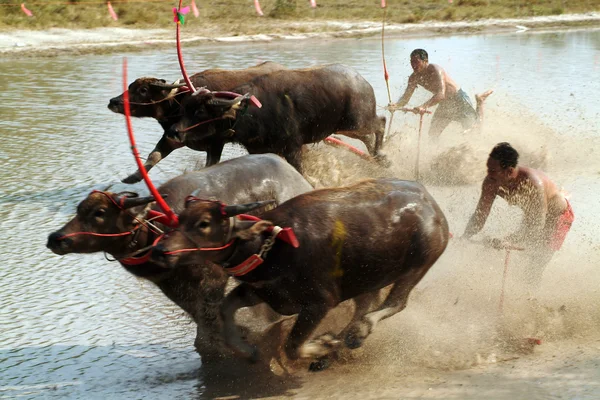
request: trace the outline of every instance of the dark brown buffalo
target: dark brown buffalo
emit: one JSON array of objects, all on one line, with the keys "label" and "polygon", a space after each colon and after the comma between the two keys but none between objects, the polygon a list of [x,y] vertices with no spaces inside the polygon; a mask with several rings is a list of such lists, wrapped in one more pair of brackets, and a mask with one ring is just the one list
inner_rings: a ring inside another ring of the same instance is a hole
[{"label": "dark brown buffalo", "polygon": [[[346,299],[355,299],[356,315],[340,335],[350,349],[359,347],[378,322],[404,309],[410,292],[444,251],[449,238],[448,225],[443,213],[430,194],[419,183],[392,179],[365,180],[347,187],[318,190],[300,195],[269,211],[261,213],[261,221],[238,220],[234,217],[262,203],[226,206],[216,201],[188,201],[185,211],[180,216],[180,227],[159,242],[152,254],[152,258],[173,267],[208,260],[220,265],[242,283],[225,297],[221,309],[226,343],[236,352],[251,359],[258,357],[255,348],[246,343],[237,332],[233,317],[237,309],[265,302],[278,313],[285,315],[297,314],[297,320],[285,344],[286,355],[291,359],[323,356],[332,350],[323,340],[304,343],[330,309]],[[293,228],[299,243],[298,249],[278,238],[269,252],[272,226]],[[393,285],[383,304],[373,312],[367,311],[381,288]],[[244,271],[245,261],[262,252],[265,261],[254,269]],[[218,251],[202,251],[198,249],[217,248],[229,243],[228,247]],[[183,248],[191,251],[176,252]]]},{"label": "dark brown buffalo", "polygon": [[[307,69],[278,71],[258,77],[230,91],[243,95],[230,99],[224,98],[225,93],[199,91],[182,102],[184,114],[177,124],[172,125],[169,136],[177,139],[184,145],[194,148],[196,141],[204,143],[211,140],[222,141],[226,139],[243,145],[251,154],[270,152],[281,155],[301,172],[301,149],[304,144],[319,142],[331,134],[336,133],[359,139],[365,143],[371,155],[378,157],[384,136],[385,118],[376,116],[376,104],[373,88],[357,71],[344,65],[334,64]],[[252,104],[251,94],[262,103],[262,109]]]},{"label": "dark brown buffalo", "polygon": [[[162,127],[165,133],[169,130],[170,126],[179,121],[182,113],[180,105],[184,98],[190,94],[188,90],[180,91],[186,85],[182,83],[167,84],[165,80],[154,78],[137,78],[128,88],[131,115],[135,117],[148,117],[156,119]],[[282,65],[271,62],[264,62],[255,66],[240,70],[209,69],[191,76],[190,79],[193,85],[197,88],[205,87],[211,90],[228,90],[261,75],[286,68]],[[207,152],[206,166],[216,164],[220,159],[224,144],[230,140],[224,136],[220,141],[212,139],[205,141],[199,140],[187,146],[195,150]],[[145,165],[146,171],[150,169],[174,150],[185,145],[178,141],[173,141],[164,134],[148,157]],[[108,107],[113,112],[124,114],[123,94],[110,100]],[[123,183],[134,183],[143,179],[139,171],[123,179]]]},{"label": "dark brown buffalo", "polygon": [[[147,252],[134,257],[130,255],[151,244],[157,236],[145,224],[147,213],[147,204],[154,199],[133,197],[131,193],[121,194],[96,192],[91,194],[79,204],[76,216],[59,230],[49,235],[47,247],[57,254],[107,252],[119,261],[130,273],[154,282],[166,296],[192,316],[198,327],[195,345],[203,360],[219,354],[219,343],[222,339],[218,308],[223,297],[227,276],[220,267],[204,263],[176,269],[167,268],[145,259]],[[174,178],[159,187],[159,192],[167,195],[166,201],[177,214],[183,210],[185,198],[192,193],[205,197],[224,198],[233,203],[272,199],[282,202],[294,196],[312,189],[311,185],[292,167],[278,156],[272,154],[244,156]],[[95,236],[88,234],[121,234],[134,231],[131,235],[112,237]]]}]

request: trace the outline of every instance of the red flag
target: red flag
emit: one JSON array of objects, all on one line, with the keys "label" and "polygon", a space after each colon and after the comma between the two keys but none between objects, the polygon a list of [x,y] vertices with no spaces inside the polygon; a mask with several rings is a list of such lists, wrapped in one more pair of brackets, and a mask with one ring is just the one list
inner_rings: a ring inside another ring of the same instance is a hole
[{"label": "red flag", "polygon": [[25,7],[24,3],[21,3],[21,8],[24,13],[29,17],[32,17],[33,16],[32,12]]},{"label": "red flag", "polygon": [[116,21],[117,19],[118,21],[118,17],[113,8],[110,2],[111,1],[107,1],[107,5],[109,13],[112,19]]}]

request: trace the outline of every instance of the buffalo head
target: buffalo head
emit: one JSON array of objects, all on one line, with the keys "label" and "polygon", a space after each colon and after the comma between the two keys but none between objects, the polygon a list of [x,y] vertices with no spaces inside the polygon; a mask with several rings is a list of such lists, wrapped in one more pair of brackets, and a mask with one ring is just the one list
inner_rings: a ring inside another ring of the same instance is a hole
[{"label": "buffalo head", "polygon": [[227,206],[217,201],[194,199],[186,201],[186,207],[180,216],[178,229],[164,236],[162,240],[152,249],[152,261],[172,267],[208,261],[218,263],[223,261],[231,255],[233,248],[230,244],[237,239],[248,241],[254,239],[261,233],[273,225],[270,221],[263,220],[255,221],[240,221],[232,217],[275,203],[271,200],[251,203],[240,205]]},{"label": "buffalo head", "polygon": [[[129,85],[128,90],[131,115],[135,117],[151,117],[157,119],[161,119],[164,113],[162,103],[169,100],[178,93],[178,89],[184,87],[186,83],[179,83],[167,84],[165,80],[161,79],[145,77],[137,79]],[[112,112],[124,114],[124,94],[113,98],[109,102],[108,107]]]},{"label": "buffalo head", "polygon": [[185,137],[188,132],[193,133],[195,138],[205,138],[226,130],[232,126],[233,122],[238,116],[238,111],[247,107],[252,104],[260,107],[260,103],[252,96],[248,94],[241,95],[236,93],[228,92],[212,92],[202,87],[182,102],[183,115],[179,122],[171,126],[168,136],[184,141]]},{"label": "buffalo head", "polygon": [[78,205],[76,216],[59,230],[50,234],[48,238],[47,247],[56,254],[62,255],[70,253],[90,253],[104,251],[113,254],[126,254],[129,245],[135,238],[135,232],[139,225],[138,214],[142,212],[147,204],[154,201],[154,197],[138,197],[136,193],[128,192],[118,194],[94,191]]}]

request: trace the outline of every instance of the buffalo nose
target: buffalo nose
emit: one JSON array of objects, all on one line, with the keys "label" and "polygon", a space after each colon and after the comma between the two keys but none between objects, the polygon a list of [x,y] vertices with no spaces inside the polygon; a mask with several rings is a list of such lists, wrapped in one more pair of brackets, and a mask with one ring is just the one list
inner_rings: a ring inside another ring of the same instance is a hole
[{"label": "buffalo nose", "polygon": [[180,131],[177,127],[176,125],[171,125],[168,131],[167,132],[167,136],[170,138],[179,140],[180,138]]},{"label": "buffalo nose", "polygon": [[111,98],[108,105],[108,108],[112,110],[117,108],[120,106],[121,102],[119,99],[120,98]]},{"label": "buffalo nose", "polygon": [[67,246],[71,241],[70,239],[66,238],[65,239],[63,234],[59,232],[53,232],[48,236],[47,247],[48,248],[52,250],[57,250],[61,248],[63,246]]},{"label": "buffalo nose", "polygon": [[151,258],[157,261],[164,262],[165,262],[166,258],[166,250],[162,244],[159,244],[152,248]]}]

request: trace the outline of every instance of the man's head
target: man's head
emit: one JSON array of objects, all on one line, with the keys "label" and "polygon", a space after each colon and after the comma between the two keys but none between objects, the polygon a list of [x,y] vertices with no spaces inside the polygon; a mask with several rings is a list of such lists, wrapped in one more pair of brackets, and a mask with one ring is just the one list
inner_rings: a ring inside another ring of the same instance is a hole
[{"label": "man's head", "polygon": [[428,64],[428,53],[423,49],[416,49],[411,52],[410,58],[411,66],[416,73],[421,72]]},{"label": "man's head", "polygon": [[513,176],[518,164],[519,155],[516,149],[515,149],[507,142],[501,142],[496,145],[489,154],[487,165],[488,172],[487,177],[495,181],[502,182]]}]

